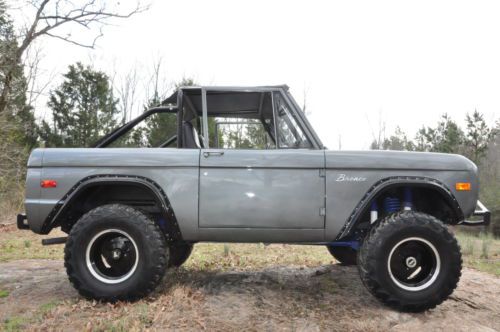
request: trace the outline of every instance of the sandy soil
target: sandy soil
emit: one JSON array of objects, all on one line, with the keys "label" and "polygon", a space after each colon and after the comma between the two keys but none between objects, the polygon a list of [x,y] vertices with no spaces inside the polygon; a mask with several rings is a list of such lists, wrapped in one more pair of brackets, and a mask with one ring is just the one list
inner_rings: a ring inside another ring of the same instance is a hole
[{"label": "sandy soil", "polygon": [[378,303],[362,286],[355,267],[344,267],[336,264],[314,267],[292,267],[278,266],[248,271],[206,272],[201,269],[186,270],[182,268],[169,273],[159,290],[148,299],[133,303],[102,304],[81,299],[67,281],[62,260],[19,260],[0,264],[0,288],[9,292],[8,296],[0,299],[0,321],[15,317],[25,317],[19,323],[20,327],[35,329],[77,330],[82,329],[114,329],[139,330],[147,328],[153,330],[167,329],[268,330],[295,330],[299,331],[338,330],[383,330],[406,331],[410,330],[483,331],[500,330],[500,278],[470,269],[464,269],[459,286],[450,299],[437,308],[424,313],[412,314],[395,312]]}]

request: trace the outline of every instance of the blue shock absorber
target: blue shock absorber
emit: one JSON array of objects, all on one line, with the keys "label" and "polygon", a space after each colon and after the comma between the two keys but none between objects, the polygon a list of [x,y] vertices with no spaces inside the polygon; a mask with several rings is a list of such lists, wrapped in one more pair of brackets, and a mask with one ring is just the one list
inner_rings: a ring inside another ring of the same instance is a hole
[{"label": "blue shock absorber", "polygon": [[370,213],[370,223],[374,223],[378,218],[378,208],[376,200],[373,200],[371,204]]},{"label": "blue shock absorber", "polygon": [[383,205],[384,205],[384,209],[387,214],[396,212],[401,210],[401,206],[400,202],[398,198],[388,197],[387,196],[384,200]]},{"label": "blue shock absorber", "polygon": [[412,192],[410,188],[406,187],[405,189],[404,187],[404,192],[403,209],[406,210],[412,210],[413,208],[413,201]]}]

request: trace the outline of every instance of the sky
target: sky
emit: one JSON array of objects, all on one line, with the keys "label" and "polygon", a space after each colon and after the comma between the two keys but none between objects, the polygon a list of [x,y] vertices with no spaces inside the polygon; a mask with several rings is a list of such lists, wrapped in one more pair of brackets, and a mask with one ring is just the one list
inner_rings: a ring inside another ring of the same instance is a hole
[{"label": "sky", "polygon": [[[434,126],[442,113],[447,113],[462,125],[466,114],[477,110],[484,114],[489,125],[493,125],[500,115],[500,1],[382,1],[293,1],[257,0],[247,1],[195,0],[169,1],[153,0],[148,11],[105,27],[95,50],[88,50],[53,39],[44,39],[40,43],[44,56],[42,65],[53,86],[60,81],[60,74],[66,71],[69,64],[80,60],[119,77],[135,67],[146,77],[153,61],[162,58],[162,73],[169,81],[177,81],[184,77],[193,77],[200,85],[268,85],[287,84],[301,106],[306,98],[307,116],[325,145],[331,149],[367,149],[381,122],[385,123],[387,136],[399,125],[411,138],[422,125]],[[31,13],[24,9],[13,15],[20,25]],[[45,102],[42,97],[38,114],[45,114]],[[80,31],[68,31],[78,38]]]}]

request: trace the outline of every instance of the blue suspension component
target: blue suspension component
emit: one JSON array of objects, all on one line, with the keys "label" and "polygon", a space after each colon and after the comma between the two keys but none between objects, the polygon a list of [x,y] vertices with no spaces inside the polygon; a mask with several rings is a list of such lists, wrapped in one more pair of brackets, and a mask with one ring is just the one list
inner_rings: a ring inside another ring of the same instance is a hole
[{"label": "blue suspension component", "polygon": [[360,242],[358,241],[336,241],[334,242],[330,242],[327,244],[328,246],[341,247],[350,247],[355,250],[359,250],[360,246]]},{"label": "blue suspension component", "polygon": [[158,223],[161,229],[166,229],[167,223],[165,219],[164,218],[160,218],[158,221]]},{"label": "blue suspension component", "polygon": [[411,189],[407,187],[404,188],[404,192],[403,209],[406,210],[412,210],[413,208],[413,197]]},{"label": "blue suspension component", "polygon": [[374,223],[378,218],[378,206],[376,200],[373,200],[371,204],[370,213],[370,223]]},{"label": "blue suspension component", "polygon": [[384,200],[383,204],[385,212],[387,213],[391,213],[396,212],[401,210],[401,205],[399,199],[391,197],[386,197]]}]

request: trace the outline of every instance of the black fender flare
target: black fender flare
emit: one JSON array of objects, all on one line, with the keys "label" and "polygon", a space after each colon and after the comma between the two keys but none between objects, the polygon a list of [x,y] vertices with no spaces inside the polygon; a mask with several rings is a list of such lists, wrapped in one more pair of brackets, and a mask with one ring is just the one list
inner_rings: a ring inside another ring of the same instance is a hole
[{"label": "black fender flare", "polygon": [[48,234],[51,229],[55,227],[59,217],[63,215],[83,191],[91,187],[106,184],[114,185],[115,184],[130,184],[142,187],[152,193],[155,200],[162,212],[163,216],[167,221],[167,229],[165,233],[168,241],[171,242],[182,240],[182,235],[174,211],[166,194],[162,187],[154,181],[146,177],[133,175],[120,175],[100,174],[86,177],[77,182],[58,202],[46,218],[42,227],[41,234]]},{"label": "black fender flare", "polygon": [[380,193],[390,188],[409,186],[414,187],[422,187],[434,189],[442,196],[451,208],[454,213],[457,220],[463,220],[464,216],[463,212],[458,202],[452,192],[445,184],[438,180],[427,177],[401,176],[396,176],[394,177],[387,177],[376,182],[366,193],[354,209],[337,236],[336,240],[344,238],[350,235],[355,226],[359,221],[362,214],[366,210],[373,199]]}]

